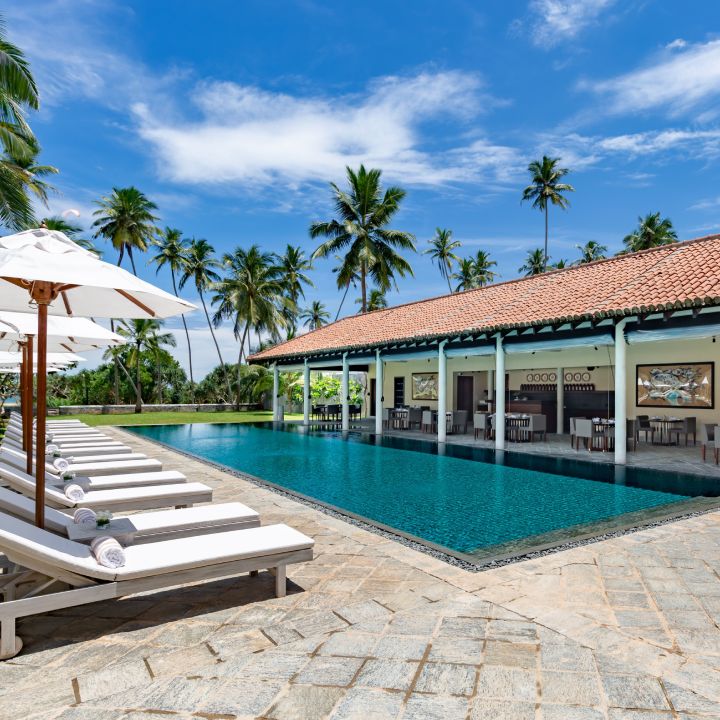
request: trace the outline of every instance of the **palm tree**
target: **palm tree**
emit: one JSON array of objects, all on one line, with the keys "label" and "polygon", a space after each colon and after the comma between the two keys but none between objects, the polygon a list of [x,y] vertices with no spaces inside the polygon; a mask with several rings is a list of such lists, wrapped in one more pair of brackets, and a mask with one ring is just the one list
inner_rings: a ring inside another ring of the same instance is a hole
[{"label": "palm tree", "polygon": [[[377,310],[387,308],[388,303],[384,293],[380,289],[374,288],[370,291],[367,303],[367,312],[371,312]],[[357,305],[363,303],[361,298],[356,301]]]},{"label": "palm tree", "polygon": [[561,259],[551,265],[551,269],[559,270],[560,269],[564,269],[570,265],[570,263],[565,259]]},{"label": "palm tree", "polygon": [[498,262],[491,260],[487,252],[479,250],[473,260],[476,286],[483,287],[493,282],[497,274],[489,268],[496,266]]},{"label": "palm tree", "polygon": [[135,388],[136,392],[135,413],[142,413],[141,354],[143,350],[157,351],[164,346],[174,347],[176,343],[174,336],[168,332],[160,332],[162,325],[160,321],[152,319],[121,320],[117,332],[127,339],[130,346],[128,361],[130,366],[135,366]]},{"label": "palm tree", "polygon": [[451,276],[458,281],[455,292],[459,292],[476,288],[478,287],[478,280],[476,272],[475,261],[473,258],[465,258],[460,261],[458,271]]},{"label": "palm tree", "polygon": [[452,240],[452,230],[446,229],[442,229],[437,227],[435,236],[429,241],[430,247],[423,253],[431,255],[431,259],[437,263],[441,275],[447,282],[450,293],[452,293],[452,288],[450,282],[452,275],[453,264],[460,261],[454,251],[461,247],[461,242]]},{"label": "palm tree", "polygon": [[30,151],[18,154],[6,151],[4,161],[14,166],[19,172],[23,186],[30,193],[38,198],[43,205],[48,206],[48,193],[57,192],[55,188],[42,178],[58,174],[59,170],[53,166],[36,164],[40,149],[36,142],[31,142]]},{"label": "palm tree", "polygon": [[[175,275],[183,270],[183,264],[188,247],[188,241],[182,237],[182,231],[166,226],[151,243],[157,248],[157,253],[149,260],[156,265],[156,275],[166,264],[170,271],[174,294],[178,297],[178,292]],[[194,388],[194,381],[191,345],[187,323],[185,317],[181,316],[187,344],[191,387]]]},{"label": "palm tree", "polygon": [[315,330],[326,325],[330,317],[330,315],[323,303],[319,301],[313,301],[310,306],[302,311],[299,317],[310,330]]},{"label": "palm tree", "polygon": [[183,289],[187,282],[192,279],[201,301],[208,325],[225,378],[230,392],[229,379],[227,375],[226,368],[206,305],[204,293],[220,280],[220,275],[215,271],[220,268],[221,264],[214,255],[214,248],[204,239],[197,240],[193,237],[189,242],[187,249],[181,261],[182,274],[179,281],[179,288]]},{"label": "palm tree", "polygon": [[50,230],[58,231],[63,233],[81,247],[88,250],[98,256],[102,256],[100,252],[91,241],[78,236],[84,231],[81,225],[67,221],[64,217],[59,216],[46,217],[41,220],[40,225]]},{"label": "palm tree", "polygon": [[344,259],[339,255],[334,255],[339,264],[331,270],[337,275],[337,284],[338,288],[344,287],[344,291],[335,318],[337,322],[351,285],[354,289],[359,281],[359,273],[357,269],[345,263]]},{"label": "palm tree", "polygon": [[[288,244],[284,253],[280,258],[280,267],[282,274],[282,281],[286,292],[293,304],[297,307],[301,297],[305,300],[304,286],[315,287],[306,273],[312,269],[312,264],[301,247]],[[297,317],[287,316],[288,329],[295,329]]]},{"label": "palm tree", "polygon": [[519,272],[524,273],[526,277],[541,274],[546,271],[547,262],[549,259],[544,252],[542,248],[538,248],[528,252],[524,265],[519,268]]},{"label": "palm tree", "polygon": [[576,245],[576,248],[580,251],[581,257],[575,264],[585,264],[606,258],[607,247],[598,243],[598,242],[591,240],[584,245]]},{"label": "palm tree", "polygon": [[623,241],[626,247],[626,252],[635,252],[677,242],[677,235],[669,218],[661,218],[659,211],[638,218],[638,227],[631,233],[625,237]]},{"label": "palm tree", "polygon": [[[269,331],[273,338],[278,338],[279,329],[288,326],[288,316],[297,317],[297,308],[290,298],[285,297],[286,283],[282,265],[275,264],[278,258],[273,253],[262,252],[256,244],[246,250],[239,248],[233,253],[224,255],[223,263],[232,273],[215,285],[216,294],[212,300],[213,305],[219,305],[212,320],[216,326],[226,318],[232,318],[235,337],[239,340],[239,348],[237,386],[240,387],[240,371],[245,345],[250,329],[254,329],[259,338],[261,331]],[[242,400],[238,393],[237,404]]]},{"label": "palm tree", "polygon": [[92,214],[97,217],[92,226],[99,228],[93,237],[101,236],[112,243],[119,254],[118,265],[122,262],[123,257],[126,252],[131,262],[133,273],[137,275],[133,254],[133,249],[144,252],[159,230],[154,224],[158,219],[152,212],[158,208],[139,190],[132,186],[125,188],[114,188],[109,196],[105,196],[95,203],[99,208]]},{"label": "palm tree", "polygon": [[531,184],[524,189],[521,201],[532,200],[532,206],[544,212],[545,218],[545,228],[544,261],[543,268],[546,268],[549,259],[548,250],[548,219],[549,203],[565,209],[569,206],[569,202],[562,193],[573,192],[574,188],[568,184],[559,181],[569,173],[568,168],[558,168],[559,158],[551,158],[544,155],[541,161],[534,161],[529,164],[528,170],[531,175]]},{"label": "palm tree", "polygon": [[9,228],[17,230],[33,226],[36,222],[31,201],[26,191],[28,175],[20,165],[37,155],[37,143],[25,119],[25,111],[39,108],[38,90],[27,61],[22,51],[7,39],[4,24],[0,17],[0,145],[5,152],[0,162],[0,222]]},{"label": "palm tree", "polygon": [[[348,276],[357,271],[360,276],[361,298],[361,312],[367,311],[367,277],[371,277],[379,287],[383,288],[394,281],[396,273],[402,277],[413,272],[410,264],[398,253],[396,249],[415,250],[414,238],[410,233],[387,228],[406,193],[400,187],[390,187],[383,194],[380,183],[381,171],[376,169],[366,170],[362,164],[356,174],[350,167],[346,168],[349,187],[347,193],[331,182],[338,217],[329,221],[312,223],[309,234],[313,238],[324,237],[329,238],[314,251],[312,258],[325,257],[341,250],[346,251],[338,278],[338,287],[346,287]],[[346,278],[341,284],[340,276]]]}]

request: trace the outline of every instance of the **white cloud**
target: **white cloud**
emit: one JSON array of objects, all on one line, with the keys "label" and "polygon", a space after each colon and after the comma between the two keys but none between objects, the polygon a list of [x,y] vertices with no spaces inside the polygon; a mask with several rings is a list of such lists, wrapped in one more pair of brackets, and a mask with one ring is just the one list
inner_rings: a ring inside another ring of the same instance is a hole
[{"label": "white cloud", "polygon": [[531,24],[531,34],[534,44],[541,47],[552,47],[568,39],[574,38],[586,28],[596,22],[601,14],[614,4],[615,0],[533,0],[530,4]]},{"label": "white cloud", "polygon": [[681,38],[677,38],[671,42],[666,45],[666,49],[682,49],[688,45],[687,41]]},{"label": "white cloud", "polygon": [[715,196],[717,197],[711,198],[703,199],[692,205],[691,205],[689,209],[694,210],[714,210],[720,207],[720,196]]},{"label": "white cloud", "polygon": [[469,180],[487,174],[499,181],[507,172],[507,165],[517,160],[515,149],[478,140],[464,148],[424,149],[423,124],[432,121],[460,121],[475,117],[495,100],[484,94],[478,75],[456,71],[440,72],[423,72],[411,77],[386,77],[373,80],[363,94],[337,97],[303,97],[230,82],[207,82],[196,86],[190,96],[202,115],[200,120],[182,120],[165,116],[163,107],[142,103],[133,106],[140,136],[151,146],[159,173],[171,181],[186,184],[216,185],[232,183],[263,188],[279,181],[292,186],[341,177],[345,166],[364,164],[382,167],[387,177],[414,184],[433,185]]},{"label": "white cloud", "polygon": [[720,39],[704,43],[689,45],[677,51],[661,53],[654,63],[608,80],[581,83],[581,87],[588,89],[604,98],[605,107],[609,112],[619,114],[653,110],[657,109],[671,116],[679,116],[709,103],[712,107],[706,108],[702,118],[706,120],[717,115],[717,100],[720,93]]}]

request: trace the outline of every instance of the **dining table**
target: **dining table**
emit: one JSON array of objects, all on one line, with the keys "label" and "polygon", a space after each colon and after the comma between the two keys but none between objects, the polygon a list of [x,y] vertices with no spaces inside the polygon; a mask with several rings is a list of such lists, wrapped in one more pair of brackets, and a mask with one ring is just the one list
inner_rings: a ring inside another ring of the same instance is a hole
[{"label": "dining table", "polygon": [[682,425],[684,421],[680,418],[661,416],[655,416],[649,418],[651,424],[658,430],[659,436],[659,440],[658,444],[668,446],[676,444],[672,439],[670,431],[673,427],[677,427]]},{"label": "dining table", "polygon": [[614,432],[615,422],[614,418],[601,418],[597,417],[592,419],[594,428],[598,435],[594,436],[592,440],[592,449],[597,450],[610,451],[614,451]]}]

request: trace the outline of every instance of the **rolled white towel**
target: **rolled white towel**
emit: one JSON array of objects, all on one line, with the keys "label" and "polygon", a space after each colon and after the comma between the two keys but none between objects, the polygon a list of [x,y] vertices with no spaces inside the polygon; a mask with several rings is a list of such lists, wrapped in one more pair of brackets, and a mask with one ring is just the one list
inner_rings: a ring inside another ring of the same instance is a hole
[{"label": "rolled white towel", "polygon": [[64,458],[56,458],[53,462],[53,467],[60,473],[64,473],[69,469],[70,465],[68,459]]},{"label": "rolled white towel", "polygon": [[59,448],[57,445],[53,444],[48,444],[46,445],[45,454],[47,456],[52,456],[57,452],[59,452]]},{"label": "rolled white towel", "polygon": [[83,489],[80,485],[73,483],[66,485],[64,490],[66,497],[74,502],[80,501],[85,498],[85,493]]},{"label": "rolled white towel", "polygon": [[111,568],[118,568],[124,566],[126,561],[123,549],[119,542],[114,538],[106,536],[101,536],[93,539],[90,545],[92,551],[98,563],[103,566]]},{"label": "rolled white towel", "polygon": [[94,526],[96,525],[97,515],[91,508],[78,508],[73,515],[73,520],[75,524]]}]

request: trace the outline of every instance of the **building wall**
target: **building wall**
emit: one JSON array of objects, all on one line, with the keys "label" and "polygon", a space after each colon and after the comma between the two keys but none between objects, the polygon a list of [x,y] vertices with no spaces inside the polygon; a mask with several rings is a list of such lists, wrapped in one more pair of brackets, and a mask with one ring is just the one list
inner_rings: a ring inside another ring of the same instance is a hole
[{"label": "building wall", "polygon": [[[638,414],[669,415],[679,417],[696,416],[699,422],[720,422],[720,344],[706,339],[686,341],[667,341],[627,346],[627,399],[628,417],[634,417]],[[706,409],[666,407],[660,408],[636,407],[636,365],[641,364],[716,362],[714,385],[715,407]],[[535,379],[533,375],[556,372],[561,366],[566,373],[580,373],[582,382],[593,383],[597,391],[614,391],[614,347],[587,348],[529,354],[506,355],[506,370],[509,377],[509,391],[519,391],[522,383],[542,383],[543,379]],[[472,373],[475,379],[474,402],[484,399],[487,386],[488,370],[494,369],[494,356],[471,357],[449,358],[447,362],[447,389],[448,407],[455,406],[457,398],[456,390],[458,374]],[[393,378],[399,376],[405,377],[406,404],[436,407],[438,402],[412,399],[412,373],[437,372],[437,358],[397,362],[384,362],[384,407],[393,405]],[[375,378],[375,366],[371,364],[368,378]],[[375,409],[367,407],[371,415]]]}]

